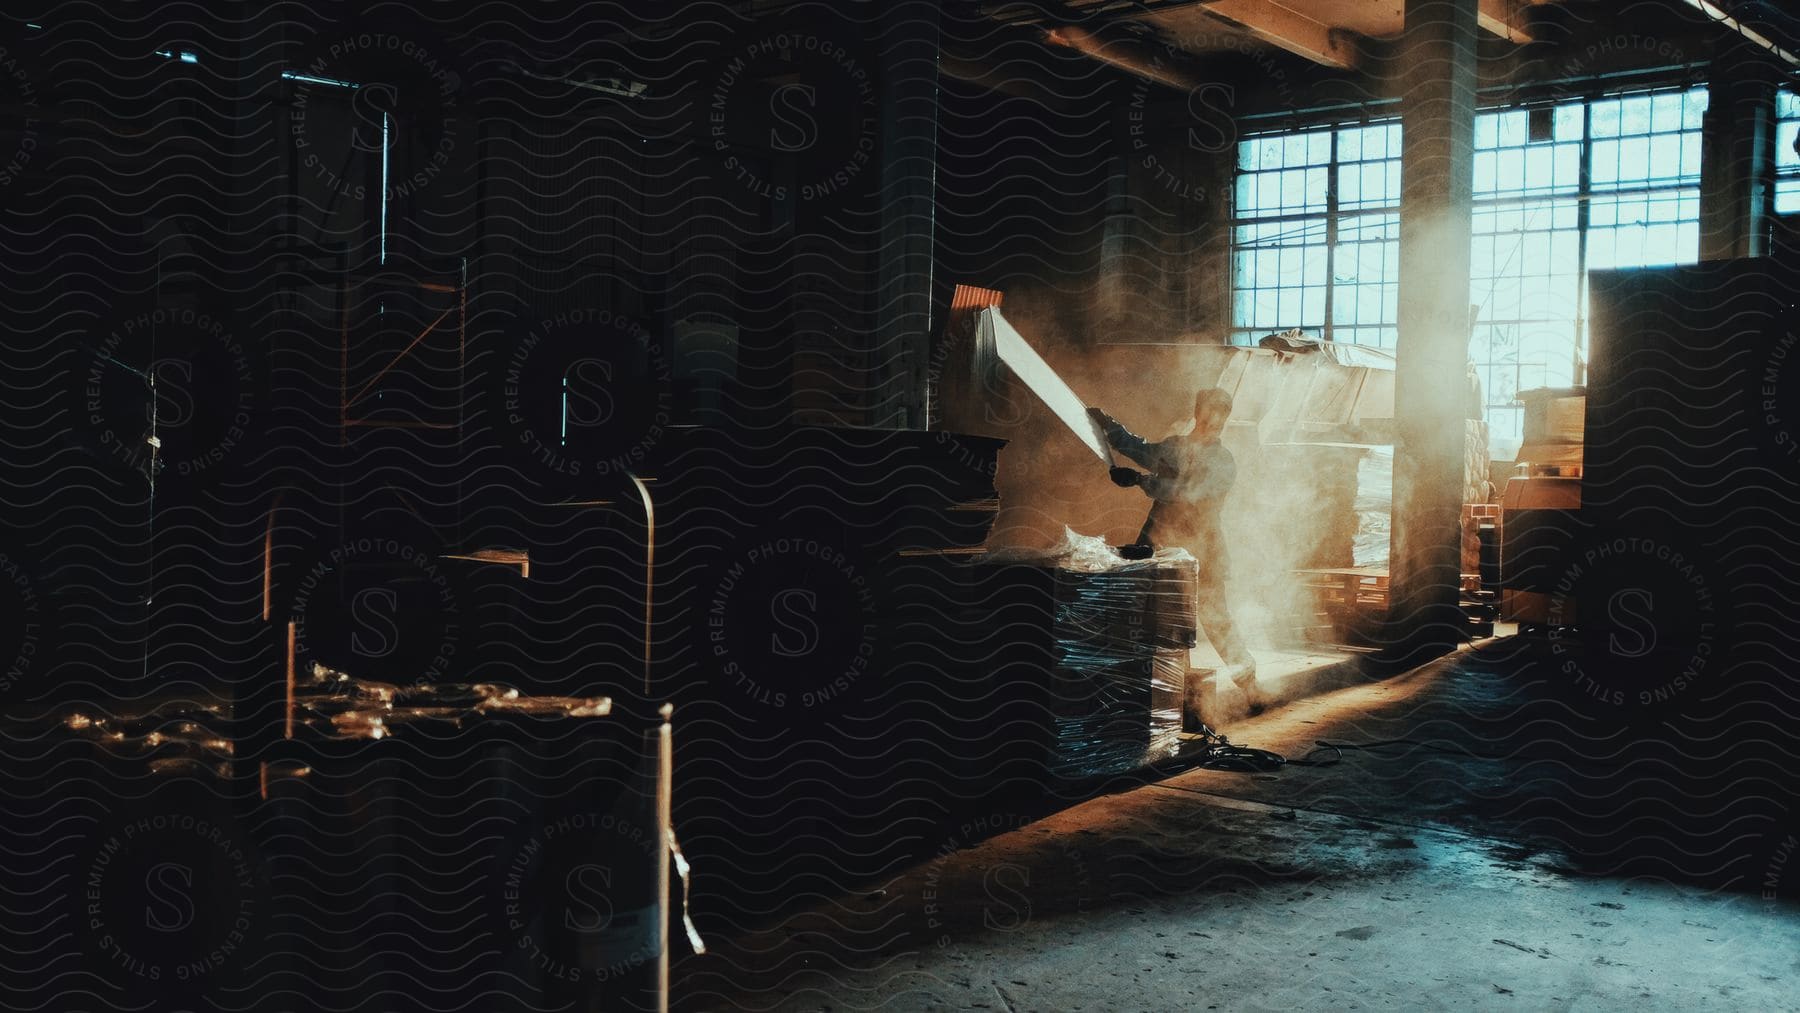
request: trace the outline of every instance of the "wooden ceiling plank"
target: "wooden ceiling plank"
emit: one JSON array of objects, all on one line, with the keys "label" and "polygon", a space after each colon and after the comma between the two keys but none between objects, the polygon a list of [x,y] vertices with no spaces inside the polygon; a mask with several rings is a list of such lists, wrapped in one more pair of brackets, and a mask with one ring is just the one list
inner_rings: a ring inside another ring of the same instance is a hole
[{"label": "wooden ceiling plank", "polygon": [[1521,44],[1535,41],[1526,26],[1526,8],[1533,5],[1526,0],[1479,0],[1478,21],[1481,29],[1510,42]]},{"label": "wooden ceiling plank", "polygon": [[1780,60],[1790,65],[1800,65],[1800,56],[1791,51],[1737,19],[1729,8],[1710,0],[1685,0],[1686,4],[1720,26],[1738,34],[1747,41],[1766,50]]},{"label": "wooden ceiling plank", "polygon": [[1204,7],[1206,11],[1238,24],[1260,39],[1325,66],[1349,70],[1357,69],[1360,55],[1344,34],[1274,0],[1215,0]]}]

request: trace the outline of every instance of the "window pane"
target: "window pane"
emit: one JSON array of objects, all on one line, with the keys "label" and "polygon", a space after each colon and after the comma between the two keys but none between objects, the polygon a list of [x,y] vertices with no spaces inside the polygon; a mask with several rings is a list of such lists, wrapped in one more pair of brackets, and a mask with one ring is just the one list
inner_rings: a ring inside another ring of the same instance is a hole
[{"label": "window pane", "polygon": [[1557,106],[1554,115],[1554,139],[1559,142],[1584,140],[1584,105],[1578,102]]},{"label": "window pane", "polygon": [[[1591,269],[1691,262],[1697,257],[1700,124],[1709,99],[1705,87],[1627,93],[1553,106],[1549,138],[1531,141],[1532,110],[1511,107],[1476,114],[1471,303],[1479,307],[1471,354],[1486,382],[1489,414],[1499,436],[1516,431],[1520,414],[1513,397],[1521,388],[1572,383],[1585,340],[1584,271]],[[1334,129],[1318,128],[1246,139],[1240,146],[1232,340],[1248,340],[1279,327],[1323,328],[1334,340],[1393,346],[1397,336],[1400,123],[1346,123]],[[1800,96],[1786,89],[1778,95],[1776,209],[1800,214],[1800,156],[1792,148],[1800,129]]]},{"label": "window pane", "polygon": [[1620,132],[1620,104],[1618,99],[1594,101],[1591,108],[1592,126],[1592,136],[1596,138],[1617,137]]},{"label": "window pane", "polygon": [[1682,126],[1684,130],[1699,130],[1702,126],[1704,115],[1708,107],[1709,93],[1704,87],[1688,90],[1684,98],[1684,114]]},{"label": "window pane", "polygon": [[1650,130],[1657,132],[1680,131],[1683,120],[1684,97],[1679,93],[1653,95]]},{"label": "window pane", "polygon": [[1800,213],[1800,153],[1795,150],[1796,139],[1800,136],[1800,93],[1786,88],[1778,90],[1776,106],[1777,118],[1775,151],[1777,171],[1774,200],[1776,213],[1781,214]]},{"label": "window pane", "polygon": [[1800,180],[1785,180],[1777,184],[1776,193],[1776,211],[1783,214],[1800,212]]},{"label": "window pane", "polygon": [[1477,114],[1476,123],[1475,145],[1478,149],[1495,147],[1497,143],[1498,115],[1491,113]]}]

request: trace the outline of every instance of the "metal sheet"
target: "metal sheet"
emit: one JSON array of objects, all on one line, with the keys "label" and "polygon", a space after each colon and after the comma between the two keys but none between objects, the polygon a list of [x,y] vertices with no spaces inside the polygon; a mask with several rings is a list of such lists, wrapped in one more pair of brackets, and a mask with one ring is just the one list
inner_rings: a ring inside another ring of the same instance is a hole
[{"label": "metal sheet", "polygon": [[1047,406],[1103,463],[1112,466],[1114,460],[1102,430],[1088,414],[1086,404],[1005,319],[996,306],[981,311],[979,339],[984,352],[989,351]]}]

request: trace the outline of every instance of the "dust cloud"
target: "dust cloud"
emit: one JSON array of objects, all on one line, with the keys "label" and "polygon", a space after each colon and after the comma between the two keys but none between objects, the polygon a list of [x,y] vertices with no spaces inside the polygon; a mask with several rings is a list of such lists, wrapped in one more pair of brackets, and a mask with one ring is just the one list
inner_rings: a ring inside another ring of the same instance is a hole
[{"label": "dust cloud", "polygon": [[[1223,439],[1238,465],[1238,479],[1227,501],[1224,524],[1230,547],[1228,604],[1252,647],[1291,646],[1322,634],[1313,594],[1295,570],[1386,563],[1386,504],[1391,494],[1391,451],[1346,445],[1305,444],[1291,421],[1295,390],[1284,392],[1277,352],[1231,348],[1208,336],[1179,334],[1157,319],[1112,317],[1095,319],[1085,292],[1042,290],[1008,291],[1001,312],[1087,404],[1102,408],[1134,432],[1152,441],[1189,431],[1195,391],[1213,385],[1236,391],[1233,419]],[[1001,370],[984,372],[942,409],[944,429],[1006,438],[996,475],[1001,507],[988,542],[990,548],[1047,550],[1063,542],[1065,526],[1119,545],[1135,540],[1151,504],[1139,489],[1113,486],[1104,465],[1030,393]],[[967,368],[972,333],[953,335],[946,369]],[[1202,569],[1221,562],[1199,558]]]}]

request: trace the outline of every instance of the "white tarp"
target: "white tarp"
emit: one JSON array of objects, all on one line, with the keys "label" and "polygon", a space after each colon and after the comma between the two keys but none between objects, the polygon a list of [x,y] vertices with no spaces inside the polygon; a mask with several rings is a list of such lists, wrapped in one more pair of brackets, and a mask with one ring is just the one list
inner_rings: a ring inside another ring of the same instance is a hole
[{"label": "white tarp", "polygon": [[1104,463],[1111,466],[1114,462],[1102,429],[1087,412],[1087,406],[1048,364],[1005,319],[996,306],[981,310],[978,326],[978,353],[983,361],[999,360],[1027,387]]}]

